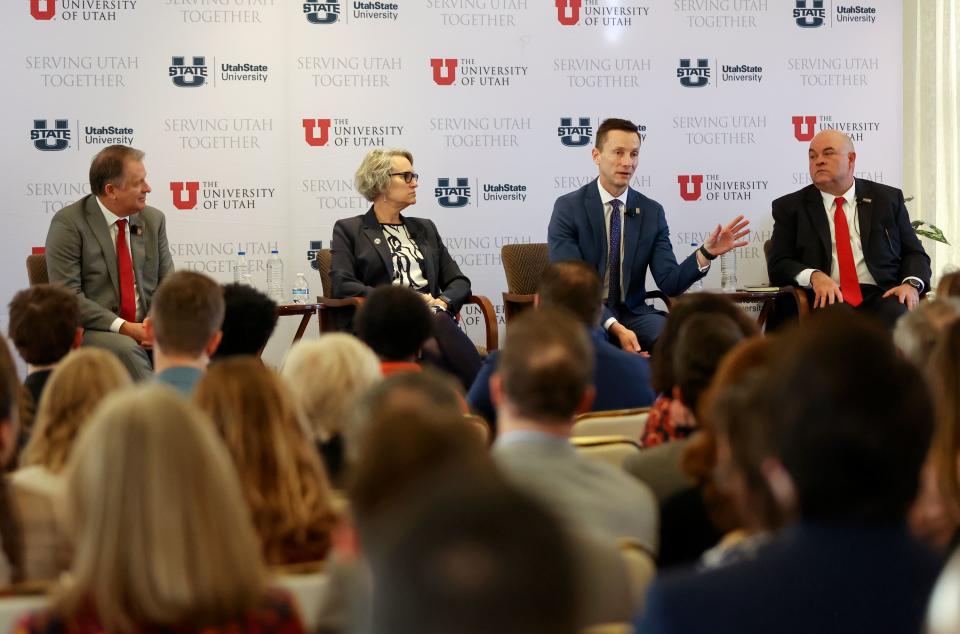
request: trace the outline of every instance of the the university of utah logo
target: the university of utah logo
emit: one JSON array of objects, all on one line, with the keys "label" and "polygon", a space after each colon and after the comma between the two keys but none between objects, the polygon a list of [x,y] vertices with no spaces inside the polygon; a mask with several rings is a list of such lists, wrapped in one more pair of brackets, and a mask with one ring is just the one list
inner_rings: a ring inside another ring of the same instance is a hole
[{"label": "the university of utah logo", "polygon": [[557,18],[560,24],[566,26],[571,26],[575,25],[579,22],[582,0],[555,0],[557,12]]},{"label": "the university of utah logo", "polygon": [[44,151],[61,151],[68,147],[71,136],[68,120],[54,119],[54,129],[49,129],[47,119],[41,120],[34,120],[30,137],[36,149]]},{"label": "the university of utah logo", "polygon": [[30,15],[36,20],[50,20],[56,15],[56,0],[30,0]]},{"label": "the university of utah logo", "polygon": [[456,79],[456,71],[459,61],[455,58],[431,58],[430,62],[433,72],[433,81],[438,85],[444,86],[453,84]]},{"label": "the university of utah logo", "polygon": [[702,87],[708,85],[711,72],[708,59],[700,58],[696,59],[696,67],[691,66],[691,59],[687,58],[681,58],[676,72],[681,85],[685,87]]},{"label": "the university of utah logo", "polygon": [[561,117],[558,129],[558,135],[562,144],[569,147],[581,147],[587,145],[591,142],[593,133],[590,117],[578,117],[576,126],[572,117]]},{"label": "the university of utah logo", "polygon": [[169,74],[175,86],[182,87],[198,87],[204,85],[207,75],[207,68],[204,56],[192,56],[192,65],[187,65],[185,56],[173,56],[171,65],[169,68]]},{"label": "the university of utah logo", "polygon": [[686,201],[695,201],[701,198],[702,186],[704,179],[704,175],[679,175],[677,180],[679,184],[681,198]]},{"label": "the university of utah logo", "polygon": [[811,141],[815,135],[815,128],[817,121],[817,116],[792,116],[794,135],[797,141],[806,142]]},{"label": "the university of utah logo", "polygon": [[[797,25],[803,28],[814,28],[823,26],[826,19],[826,13],[823,0],[796,0],[795,5],[796,7],[793,11],[793,16]],[[812,8],[808,8],[808,4],[812,4]]]},{"label": "the university of utah logo", "polygon": [[465,177],[456,177],[456,186],[451,186],[449,178],[438,178],[435,190],[435,196],[440,206],[446,208],[458,208],[463,207],[469,204],[471,192],[469,185],[469,179]]},{"label": "the university of utah logo", "polygon": [[[172,200],[175,207],[180,210],[190,210],[196,207],[198,200],[198,193],[200,185],[199,181],[191,181],[189,182],[170,182],[170,189],[172,193]],[[186,190],[186,196],[183,195]]]},{"label": "the university of utah logo", "polygon": [[314,24],[329,25],[337,22],[340,16],[340,8],[339,0],[328,0],[324,2],[304,2],[302,6],[308,22]]},{"label": "the university of utah logo", "polygon": [[302,120],[302,125],[304,129],[305,140],[307,144],[313,147],[319,147],[327,145],[329,138],[329,131],[331,124],[331,119],[311,119],[307,118]]}]

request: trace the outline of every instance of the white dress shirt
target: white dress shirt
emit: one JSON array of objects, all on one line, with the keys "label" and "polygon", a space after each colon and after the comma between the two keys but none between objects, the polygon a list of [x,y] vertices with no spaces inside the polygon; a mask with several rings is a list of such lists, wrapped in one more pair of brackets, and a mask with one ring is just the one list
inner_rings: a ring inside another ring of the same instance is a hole
[{"label": "white dress shirt", "polygon": [[[116,250],[116,245],[119,229],[116,223],[118,220],[125,219],[128,221],[125,229],[126,245],[130,255],[132,264],[131,239],[129,217],[122,218],[116,215],[107,208],[98,197],[95,197],[110,232],[111,238]],[[134,274],[134,287],[137,316],[140,319],[141,310],[139,289]],[[113,332],[120,332],[121,325],[126,321],[118,316],[111,324],[110,329]]]}]

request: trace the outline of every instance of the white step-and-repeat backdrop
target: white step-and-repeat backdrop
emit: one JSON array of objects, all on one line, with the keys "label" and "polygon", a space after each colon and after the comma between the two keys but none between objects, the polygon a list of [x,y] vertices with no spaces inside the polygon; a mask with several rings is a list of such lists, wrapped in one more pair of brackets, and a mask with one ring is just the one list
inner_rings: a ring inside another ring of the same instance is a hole
[{"label": "white step-and-repeat backdrop", "polygon": [[[739,253],[740,284],[766,282],[762,245],[771,232],[770,200],[808,184],[806,144],[816,131],[833,127],[851,134],[858,148],[858,175],[897,186],[901,180],[902,7],[894,0],[331,0],[15,0],[5,12],[2,29],[4,90],[1,119],[3,240],[0,303],[26,284],[24,257],[43,242],[52,213],[85,194],[90,156],[109,143],[124,143],[146,150],[151,205],[165,211],[175,265],[230,281],[237,248],[252,254],[256,281],[263,285],[269,248],[278,247],[286,265],[286,286],[302,271],[319,294],[319,278],[306,261],[312,244],[327,247],[335,220],[364,212],[368,204],[353,191],[352,176],[364,153],[374,147],[404,146],[413,152],[420,179],[419,202],[407,214],[432,218],[475,289],[498,303],[505,286],[499,255],[503,244],[544,241],[554,198],[596,177],[590,153],[598,122],[610,115],[638,122],[644,143],[633,186],[664,204],[678,258],[714,226],[743,212],[752,222],[751,244]],[[705,286],[719,286],[718,265]],[[465,321],[472,325],[478,316],[466,310]]]}]

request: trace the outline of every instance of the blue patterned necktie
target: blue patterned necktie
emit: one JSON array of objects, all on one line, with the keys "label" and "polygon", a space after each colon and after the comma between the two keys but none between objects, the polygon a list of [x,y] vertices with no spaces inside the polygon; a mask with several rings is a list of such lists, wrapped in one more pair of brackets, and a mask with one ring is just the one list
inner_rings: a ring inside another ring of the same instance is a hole
[{"label": "blue patterned necktie", "polygon": [[609,284],[608,288],[607,305],[610,309],[615,309],[620,303],[620,271],[621,215],[620,209],[622,204],[618,198],[610,201],[612,209],[610,221],[608,269],[608,278]]}]

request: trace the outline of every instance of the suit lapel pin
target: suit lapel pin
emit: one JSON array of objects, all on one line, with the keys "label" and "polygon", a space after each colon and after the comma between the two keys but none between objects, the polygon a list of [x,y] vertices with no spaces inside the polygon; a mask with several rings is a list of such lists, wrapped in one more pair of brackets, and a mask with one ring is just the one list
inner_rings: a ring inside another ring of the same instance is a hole
[{"label": "suit lapel pin", "polygon": [[139,236],[137,237],[142,236],[143,231],[142,226],[138,225],[131,225],[134,235]]},{"label": "suit lapel pin", "polygon": [[381,239],[379,238],[375,238],[374,240],[374,244],[376,245],[380,245],[381,243]]},{"label": "suit lapel pin", "polygon": [[626,213],[627,217],[634,217],[640,214],[640,208],[627,208]]},{"label": "suit lapel pin", "polygon": [[872,199],[870,198],[861,198],[861,202],[866,203],[872,203]]}]

